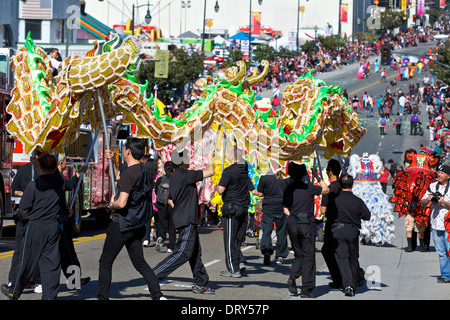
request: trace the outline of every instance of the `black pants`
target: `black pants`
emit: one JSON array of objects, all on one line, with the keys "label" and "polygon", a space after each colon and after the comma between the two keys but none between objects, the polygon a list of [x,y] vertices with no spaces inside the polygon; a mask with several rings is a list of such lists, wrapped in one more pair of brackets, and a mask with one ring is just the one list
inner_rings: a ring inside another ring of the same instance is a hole
[{"label": "black pants", "polygon": [[173,223],[172,208],[169,206],[162,207],[158,206],[157,207],[158,210],[155,215],[156,229],[156,233],[157,237],[161,237],[163,239],[163,243],[166,239],[166,234],[169,233],[169,239],[168,248],[172,250],[176,249],[175,248],[176,240],[177,233],[176,235],[176,229]]},{"label": "black pants", "polygon": [[322,255],[326,263],[333,283],[336,287],[340,287],[342,283],[342,279],[335,255],[335,249],[333,245],[333,235],[331,231],[331,227],[330,223],[325,224],[324,239],[324,243],[321,250]]},{"label": "black pants", "polygon": [[97,296],[99,300],[103,300],[108,299],[112,277],[112,266],[117,256],[125,245],[129,256],[134,267],[144,278],[151,294],[151,298],[155,300],[159,299],[162,295],[158,280],[153,271],[145,260],[141,241],[145,233],[145,226],[132,230],[124,232],[120,232],[119,222],[110,222],[108,227],[107,234],[99,263],[99,267],[98,292]]},{"label": "black pants", "polygon": [[59,230],[58,220],[51,221],[47,220],[42,221],[38,220],[28,222],[25,226],[21,251],[22,260],[17,271],[15,280],[11,291],[13,298],[18,299],[38,266],[41,272],[41,278],[43,293],[42,300],[52,300],[56,299],[59,287],[60,273]]},{"label": "black pants", "polygon": [[417,122],[411,122],[410,135],[417,135]]},{"label": "black pants", "polygon": [[[17,277],[17,271],[21,264],[22,258],[22,252],[23,242],[25,227],[29,220],[23,221],[25,220],[15,219],[16,226],[15,235],[15,248],[12,259],[11,264],[9,275],[9,282],[13,284]],[[35,270],[33,274],[29,280],[30,281],[36,284],[41,284],[41,280],[39,266],[37,265]]]},{"label": "black pants", "polygon": [[196,225],[192,224],[185,227],[179,228],[179,236],[173,253],[161,262],[154,268],[155,274],[159,280],[163,279],[185,263],[189,261],[195,284],[199,286],[206,286],[209,280],[209,277],[202,261],[202,252],[197,227]]},{"label": "black pants", "polygon": [[297,223],[295,216],[290,215],[287,219],[287,227],[293,251],[294,251],[294,260],[293,260],[290,272],[290,278],[297,278],[302,275],[302,293],[311,294],[315,287],[316,281],[315,240],[315,222],[308,223],[310,224]]},{"label": "black pants", "polygon": [[396,133],[397,135],[401,135],[401,123],[400,125],[396,125]]},{"label": "black pants", "polygon": [[226,266],[228,271],[235,273],[240,271],[239,265],[244,262],[244,257],[241,250],[241,246],[245,239],[246,230],[247,226],[248,212],[247,208],[239,207],[235,213],[230,217],[225,218],[224,216],[222,219],[222,223],[224,239],[225,261]]},{"label": "black pants", "polygon": [[275,222],[276,228],[276,234],[277,238],[276,245],[276,257],[286,258],[289,254],[287,238],[286,221],[286,216],[283,211],[278,212],[274,212],[269,210],[263,210],[261,225],[262,225],[261,251],[263,255],[267,253],[271,255],[273,254],[272,235],[273,228]]},{"label": "black pants", "polygon": [[81,268],[80,263],[77,256],[73,242],[72,227],[70,221],[70,219],[65,216],[60,216],[60,225],[59,223],[60,231],[60,239],[59,243],[61,260],[61,269],[65,277],[68,278],[72,276],[74,272],[68,272],[68,268],[74,265],[80,268],[80,275],[81,273]]},{"label": "black pants", "polygon": [[342,284],[344,288],[350,286],[356,290],[359,277],[359,264],[358,260],[359,250],[359,232],[358,228],[346,224],[345,226],[333,232],[333,237],[336,259],[342,278]]}]

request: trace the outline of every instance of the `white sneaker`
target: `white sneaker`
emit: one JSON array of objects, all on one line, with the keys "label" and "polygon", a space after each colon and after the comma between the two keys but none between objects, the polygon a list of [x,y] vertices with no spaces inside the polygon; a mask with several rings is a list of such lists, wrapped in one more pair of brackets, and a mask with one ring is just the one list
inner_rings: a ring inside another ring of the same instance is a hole
[{"label": "white sneaker", "polygon": [[157,251],[161,251],[162,245],[163,245],[163,241],[162,237],[158,237],[156,241],[156,245],[155,247]]},{"label": "white sneaker", "polygon": [[36,284],[34,290],[35,293],[42,293],[42,285],[40,284]]},{"label": "white sneaker", "polygon": [[163,296],[158,299],[160,300],[169,300],[165,297]]},{"label": "white sneaker", "polygon": [[149,247],[149,241],[148,240],[144,240],[143,243],[143,247]]},{"label": "white sneaker", "polygon": [[169,247],[169,250],[168,248],[166,252],[168,253],[172,253],[173,252]]}]

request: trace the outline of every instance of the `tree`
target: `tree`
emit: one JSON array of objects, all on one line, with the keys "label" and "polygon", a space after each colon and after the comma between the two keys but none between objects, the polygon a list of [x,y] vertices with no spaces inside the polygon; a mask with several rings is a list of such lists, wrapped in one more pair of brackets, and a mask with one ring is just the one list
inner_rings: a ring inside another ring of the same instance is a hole
[{"label": "tree", "polygon": [[308,54],[318,51],[319,49],[316,44],[316,41],[314,40],[307,40],[301,47],[302,51],[303,51]]},{"label": "tree", "polygon": [[229,50],[228,49],[229,54],[227,59],[225,63],[224,64],[226,68],[231,67],[236,65],[236,62],[242,60],[243,54],[241,50],[239,49],[234,48]]},{"label": "tree", "polygon": [[332,36],[319,36],[319,41],[320,39],[321,44],[324,48],[328,50],[332,50],[344,47],[346,46],[346,40],[340,35],[336,37]]},{"label": "tree", "polygon": [[190,56],[184,49],[178,48],[175,46],[170,46],[169,51],[170,51],[169,74],[167,79],[154,77],[155,61],[149,60],[143,62],[138,73],[138,78],[140,83],[145,83],[146,79],[149,83],[149,89],[153,88],[154,85],[158,85],[158,97],[164,104],[169,104],[174,94],[174,89],[181,94],[184,92],[184,86],[188,83],[197,79],[203,70],[203,63],[204,59],[200,53],[194,51]]},{"label": "tree", "polygon": [[430,60],[429,64],[433,69],[432,74],[436,76],[438,79],[447,84],[450,84],[450,47],[446,46],[438,49],[438,54],[439,54],[437,62],[440,62],[438,63],[434,63],[434,62]]},{"label": "tree", "polygon": [[392,11],[390,10],[384,10],[386,11],[380,13],[380,30],[379,30],[382,34],[387,32],[389,30],[393,30],[402,26],[403,22],[403,16],[404,16],[403,12]]},{"label": "tree", "polygon": [[253,52],[253,60],[256,61],[268,60],[269,61],[275,60],[276,56],[276,50],[270,46],[268,45],[258,45],[254,51]]}]

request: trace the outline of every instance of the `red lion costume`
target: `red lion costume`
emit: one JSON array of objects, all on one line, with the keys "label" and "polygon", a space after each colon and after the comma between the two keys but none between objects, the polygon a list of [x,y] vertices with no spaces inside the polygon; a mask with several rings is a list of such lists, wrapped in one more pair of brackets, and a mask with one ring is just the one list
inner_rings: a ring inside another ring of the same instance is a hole
[{"label": "red lion costume", "polygon": [[438,156],[424,151],[417,153],[414,151],[407,151],[405,155],[405,160],[409,165],[405,170],[396,174],[392,186],[394,190],[393,195],[389,201],[395,204],[394,211],[399,212],[399,217],[409,213],[414,213],[416,224],[420,225],[424,224],[427,225],[431,211],[431,204],[423,207],[420,202],[430,183],[435,182],[435,168],[439,160]]}]

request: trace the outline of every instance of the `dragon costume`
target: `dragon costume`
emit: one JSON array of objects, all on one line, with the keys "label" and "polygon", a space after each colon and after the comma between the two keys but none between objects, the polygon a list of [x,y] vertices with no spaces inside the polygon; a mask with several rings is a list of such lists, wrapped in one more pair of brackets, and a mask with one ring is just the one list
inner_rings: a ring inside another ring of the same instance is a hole
[{"label": "dragon costume", "polygon": [[30,153],[36,148],[42,151],[61,150],[77,138],[81,124],[90,124],[93,129],[101,129],[100,96],[103,101],[104,112],[107,119],[123,115],[123,124],[136,124],[138,137],[153,139],[157,150],[171,143],[181,149],[193,140],[201,141],[206,130],[216,130],[220,125],[247,154],[250,163],[265,162],[275,172],[284,166],[286,161],[299,161],[303,155],[313,154],[313,146],[324,152],[324,157],[329,158],[335,154],[349,154],[354,145],[359,141],[366,131],[360,124],[359,118],[344,101],[339,87],[328,86],[308,73],[287,87],[283,94],[282,111],[276,116],[271,116],[271,110],[262,111],[255,105],[255,92],[250,88],[253,84],[265,78],[270,64],[262,60],[262,72],[252,67],[249,76],[243,62],[224,71],[225,77],[213,82],[203,81],[203,98],[195,102],[193,106],[175,118],[163,114],[153,104],[153,96],[146,100],[143,94],[149,84],[139,85],[135,74],[143,57],[140,52],[141,38],[130,36],[123,39],[114,34],[110,41],[89,51],[85,57],[73,56],[64,59],[58,75],[53,79],[49,59],[43,50],[34,44],[29,34],[26,43],[12,58],[12,65],[15,72],[15,87],[12,92],[12,99],[6,110],[11,116],[6,129],[22,142],[26,153]]}]

